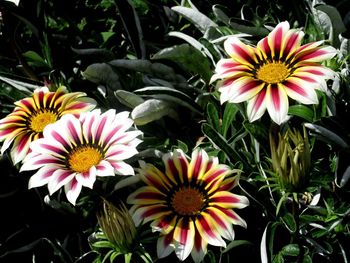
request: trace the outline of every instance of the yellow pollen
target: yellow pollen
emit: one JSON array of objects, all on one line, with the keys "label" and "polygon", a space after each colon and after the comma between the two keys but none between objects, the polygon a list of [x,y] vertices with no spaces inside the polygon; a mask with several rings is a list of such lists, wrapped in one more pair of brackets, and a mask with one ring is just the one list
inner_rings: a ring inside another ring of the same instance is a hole
[{"label": "yellow pollen", "polygon": [[102,155],[99,150],[90,146],[83,146],[78,148],[75,151],[69,155],[68,162],[70,167],[73,171],[78,172],[80,173],[89,171],[90,168],[95,165],[99,164],[102,158]]},{"label": "yellow pollen", "polygon": [[56,121],[58,117],[55,113],[48,111],[43,111],[45,112],[40,112],[36,114],[31,116],[30,123],[30,127],[33,131],[38,133],[43,131],[45,127],[49,124],[56,122]]},{"label": "yellow pollen", "polygon": [[283,81],[287,78],[288,74],[288,68],[285,64],[273,62],[274,63],[269,63],[261,66],[257,71],[256,77],[261,80],[267,83],[273,84],[275,83],[279,83]]},{"label": "yellow pollen", "polygon": [[174,193],[171,204],[175,211],[176,212],[181,215],[194,215],[198,213],[202,208],[204,204],[204,200],[203,196],[198,190],[188,187],[183,187],[178,190],[178,191]]}]

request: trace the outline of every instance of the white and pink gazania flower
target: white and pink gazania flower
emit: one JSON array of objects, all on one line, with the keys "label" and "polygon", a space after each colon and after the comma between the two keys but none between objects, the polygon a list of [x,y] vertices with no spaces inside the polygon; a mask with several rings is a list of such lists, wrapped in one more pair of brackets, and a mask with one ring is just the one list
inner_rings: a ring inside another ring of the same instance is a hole
[{"label": "white and pink gazania flower", "polygon": [[129,112],[121,112],[116,114],[115,110],[109,110],[102,114],[99,109],[89,112],[80,114],[79,118],[71,114],[65,115],[58,121],[53,124],[48,125],[43,132],[43,138],[37,140],[31,143],[30,147],[31,151],[23,161],[23,165],[20,171],[39,170],[29,179],[29,188],[39,187],[47,184],[50,196],[63,186],[68,200],[74,205],[81,191],[82,186],[92,188],[97,176],[112,176],[116,174],[123,175],[134,175],[134,169],[124,161],[133,156],[138,152],[136,146],[142,141],[136,137],[143,133],[138,130],[132,130],[133,120],[129,118]]},{"label": "white and pink gazania flower", "polygon": [[218,88],[221,102],[240,103],[248,100],[247,111],[248,119],[252,122],[262,117],[266,110],[266,108],[271,118],[275,123],[280,124],[287,120],[289,105],[288,97],[303,104],[318,104],[318,98],[315,90],[321,90],[325,91],[327,88],[325,80],[333,77],[334,73],[329,69],[321,65],[320,63],[331,58],[336,54],[336,50],[330,46],[321,46],[323,41],[314,42],[301,45],[304,34],[301,30],[291,29],[289,23],[285,21],[278,24],[274,30],[266,37],[259,41],[256,47],[245,44],[236,37],[230,37],[224,42],[224,47],[230,58],[220,60],[217,65],[215,74],[211,77],[211,82],[220,79],[218,83]]},{"label": "white and pink gazania flower", "polygon": [[225,165],[218,163],[217,157],[210,157],[203,149],[196,149],[193,153],[189,162],[182,150],[176,150],[163,156],[165,171],[163,172],[151,164],[142,163],[139,177],[147,185],[138,189],[128,197],[127,202],[133,205],[130,211],[136,226],[152,221],[151,226],[154,232],[160,232],[160,236],[157,242],[157,253],[159,258],[165,257],[174,251],[180,260],[184,260],[191,254],[194,261],[198,262],[202,261],[207,251],[207,245],[226,247],[226,243],[224,239],[233,240],[235,235],[232,224],[246,227],[246,223],[234,210],[246,207],[249,203],[246,197],[229,192],[237,183],[237,176],[238,170],[234,170]]},{"label": "white and pink gazania flower", "polygon": [[32,141],[42,137],[42,132],[47,125],[53,123],[66,114],[73,114],[77,115],[82,112],[90,111],[94,109],[96,105],[95,100],[87,97],[85,93],[81,92],[67,92],[66,88],[62,86],[54,92],[50,92],[47,87],[45,87],[35,90],[32,96],[23,99],[19,101],[15,102],[15,108],[12,113],[0,120],[0,142],[3,141],[1,152],[2,155],[12,144],[11,155],[12,161],[16,164],[22,161],[29,151],[29,146]]}]

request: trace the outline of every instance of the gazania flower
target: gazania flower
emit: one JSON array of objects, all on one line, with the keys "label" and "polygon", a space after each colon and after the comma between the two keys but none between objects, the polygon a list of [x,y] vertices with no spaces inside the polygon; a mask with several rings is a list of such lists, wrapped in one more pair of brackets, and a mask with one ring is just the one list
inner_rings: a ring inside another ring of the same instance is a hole
[{"label": "gazania flower", "polygon": [[28,152],[30,143],[35,140],[42,137],[42,133],[44,129],[48,124],[53,123],[59,119],[64,115],[69,113],[76,114],[83,112],[92,110],[96,104],[94,100],[85,96],[87,94],[80,92],[68,93],[64,87],[60,87],[56,92],[49,92],[48,87],[43,87],[43,88],[35,90],[32,97],[28,97],[14,103],[16,106],[13,112],[6,117],[0,120],[0,141],[4,141],[1,150],[2,155],[10,146],[12,143],[11,157],[14,163],[16,164],[22,161]]},{"label": "gazania flower", "polygon": [[319,63],[331,58],[336,54],[336,50],[332,46],[321,47],[323,41],[314,42],[303,45],[300,44],[304,35],[302,31],[291,29],[288,22],[282,22],[266,37],[259,41],[256,48],[245,44],[235,37],[229,37],[224,44],[224,48],[231,58],[225,59],[221,59],[216,66],[216,72],[212,77],[211,82],[221,79],[218,85],[221,103],[227,102],[238,103],[248,101],[247,110],[248,117],[251,122],[260,118],[267,109],[268,112],[273,121],[279,124],[287,120],[287,115],[289,106],[288,97],[303,104],[318,104],[318,99],[315,89],[323,90],[327,89],[325,80],[333,77],[333,72]]},{"label": "gazania flower", "polygon": [[217,157],[209,157],[205,151],[197,149],[192,154],[190,163],[181,150],[176,150],[172,153],[164,154],[165,173],[150,164],[141,164],[140,177],[147,185],[140,188],[128,197],[127,202],[134,205],[130,211],[133,215],[133,219],[136,225],[153,221],[151,225],[153,230],[161,233],[157,243],[157,252],[159,258],[165,257],[175,250],[177,257],[181,260],[185,260],[191,252],[194,262],[200,262],[205,256],[208,244],[215,246],[226,246],[224,239],[234,240],[234,232],[232,224],[236,224],[246,227],[246,222],[232,210],[246,207],[249,203],[246,197],[229,192],[237,183],[236,176],[232,176],[238,171],[218,163]]},{"label": "gazania flower", "polygon": [[43,132],[43,138],[37,140],[31,143],[30,147],[31,151],[23,161],[23,165],[20,171],[26,171],[40,169],[29,179],[29,188],[38,187],[47,184],[50,195],[63,186],[68,200],[74,205],[78,196],[81,192],[82,186],[92,188],[97,176],[111,176],[116,174],[125,175],[133,175],[134,171],[132,167],[124,161],[137,153],[136,147],[141,141],[135,137],[140,135],[142,131],[134,130],[128,130],[132,127],[133,122],[129,117],[129,112],[123,112],[116,114],[114,109],[101,114],[100,110],[93,111],[80,114],[79,118],[71,114],[65,115],[58,121],[53,124],[48,125]]}]

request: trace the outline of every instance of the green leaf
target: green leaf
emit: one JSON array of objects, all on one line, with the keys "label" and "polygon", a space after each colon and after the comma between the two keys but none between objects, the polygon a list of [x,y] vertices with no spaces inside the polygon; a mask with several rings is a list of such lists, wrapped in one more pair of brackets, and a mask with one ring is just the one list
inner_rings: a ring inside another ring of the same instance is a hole
[{"label": "green leaf", "polygon": [[223,114],[222,123],[221,133],[226,139],[227,132],[233,121],[239,109],[238,108],[236,105],[236,104],[231,103],[227,103]]},{"label": "green leaf", "polygon": [[217,19],[222,22],[228,26],[229,26],[230,19],[218,6],[220,5],[215,5],[212,7],[213,11],[213,12]]},{"label": "green leaf", "polygon": [[114,92],[114,93],[119,102],[126,106],[130,108],[133,108],[139,105],[145,101],[142,97],[134,93],[123,90],[118,90]]},{"label": "green leaf", "polygon": [[288,114],[293,116],[297,116],[302,118],[309,122],[313,122],[313,117],[314,115],[313,110],[308,107],[304,105],[293,105],[289,107]]},{"label": "green leaf", "polygon": [[98,242],[94,242],[92,245],[93,247],[98,248],[114,248],[114,246],[111,242],[107,241],[96,241]]},{"label": "green leaf", "polygon": [[199,74],[204,80],[204,81],[208,83],[212,75],[212,71],[208,59],[199,51],[193,47],[188,44],[180,44],[182,45],[177,45],[163,49],[153,55],[152,59],[168,59],[173,61],[179,64],[179,66],[183,67],[192,73]]},{"label": "green leaf", "polygon": [[106,85],[113,90],[118,90],[122,88],[120,83],[118,74],[113,70],[111,66],[106,63],[96,63],[88,66],[86,70],[82,73],[83,77],[94,83],[99,84]]},{"label": "green leaf", "polygon": [[248,34],[254,36],[261,37],[265,37],[269,32],[270,31],[263,27],[251,26],[253,25],[248,25],[249,22],[245,20],[235,18],[231,18],[230,22],[229,22],[231,27],[235,30],[239,32]]},{"label": "green leaf", "polygon": [[227,246],[222,252],[223,253],[225,253],[236,247],[244,245],[252,245],[254,244],[246,240],[234,240],[230,242]]},{"label": "green leaf", "polygon": [[148,123],[159,119],[166,115],[168,115],[172,116],[177,113],[171,108],[171,107],[169,103],[162,100],[153,99],[149,99],[134,108],[131,114],[131,116],[133,119],[136,125],[144,125]]},{"label": "green leaf", "polygon": [[38,89],[36,88],[40,88],[43,86],[34,85],[26,82],[15,80],[5,77],[0,76],[0,81],[2,81],[11,86],[15,88],[28,94],[31,94],[33,90]]},{"label": "green leaf", "polygon": [[109,61],[114,58],[114,53],[111,51],[106,49],[98,48],[88,48],[82,49],[72,48],[73,51],[77,54],[81,56],[88,57],[95,60],[92,61],[98,62],[98,61],[102,62],[106,62]]},{"label": "green leaf", "polygon": [[287,197],[288,197],[289,193],[287,192],[288,193],[284,193],[282,197],[280,199],[276,207],[276,215],[278,215],[282,205]]},{"label": "green leaf", "polygon": [[224,137],[217,132],[211,125],[204,123],[202,126],[202,131],[207,138],[214,144],[224,152],[231,162],[232,163],[234,163],[238,161],[242,162],[246,172],[251,169],[250,165],[238,154],[238,152],[229,145]]},{"label": "green leaf", "polygon": [[284,224],[291,233],[295,233],[297,231],[297,227],[296,222],[294,217],[291,213],[287,213],[281,218],[283,219],[281,219]]},{"label": "green leaf", "polygon": [[[309,255],[305,255],[303,259],[302,263],[312,263],[312,259]],[[346,262],[345,260],[344,262]]]},{"label": "green leaf", "polygon": [[203,34],[211,27],[217,27],[217,24],[214,22],[212,20],[202,13],[195,9],[181,6],[176,6],[171,9],[184,17],[196,26]]},{"label": "green leaf", "polygon": [[204,57],[205,56],[208,57],[212,61],[213,65],[215,65],[215,61],[212,55],[208,49],[202,44],[194,38],[185,34],[181,32],[177,32],[173,31],[168,34],[170,36],[177,37],[182,39],[202,53]]},{"label": "green leaf", "polygon": [[269,139],[268,141],[269,136],[268,134],[268,130],[264,124],[260,122],[256,122],[252,123],[248,122],[244,122],[243,125],[246,130],[262,145],[269,145]]},{"label": "green leaf", "polygon": [[116,4],[118,12],[123,24],[128,39],[136,54],[138,58],[142,58],[146,57],[146,50],[145,43],[143,39],[143,34],[141,25],[139,17],[133,5],[131,0],[113,0]]},{"label": "green leaf", "polygon": [[186,94],[180,91],[173,88],[158,86],[152,86],[150,87],[146,87],[141,89],[135,90],[135,94],[136,93],[143,96],[148,96],[153,98],[167,101],[172,102],[187,108],[199,114],[202,114],[202,110],[197,103],[196,103]]},{"label": "green leaf", "polygon": [[328,129],[316,124],[308,123],[307,124],[306,122],[305,127],[309,129],[313,132],[319,136],[321,136],[323,139],[324,140],[332,144],[335,144],[344,149],[349,147],[347,143],[339,136],[333,132]]},{"label": "green leaf", "polygon": [[45,60],[37,53],[34,51],[28,51],[22,54],[28,61],[28,64],[35,67],[49,67],[49,66]]},{"label": "green leaf", "polygon": [[285,246],[284,246],[281,251],[282,255],[287,256],[295,256],[293,257],[299,256],[300,250],[298,245],[296,244],[289,244]]},{"label": "green leaf", "polygon": [[279,222],[275,222],[273,223],[268,223],[266,226],[261,239],[260,247],[260,251],[261,263],[269,263],[273,257],[273,246],[275,238],[275,234],[276,230],[280,223]]},{"label": "green leaf", "polygon": [[347,30],[343,22],[343,20],[339,12],[336,8],[336,7],[329,5],[320,4],[315,6],[316,9],[321,11],[327,14],[331,22],[332,26],[330,37],[332,42],[333,47],[338,47],[340,46],[339,35]]},{"label": "green leaf", "polygon": [[207,106],[207,113],[208,121],[215,129],[215,130],[219,131],[220,129],[219,113],[215,106],[211,103],[208,103]]}]

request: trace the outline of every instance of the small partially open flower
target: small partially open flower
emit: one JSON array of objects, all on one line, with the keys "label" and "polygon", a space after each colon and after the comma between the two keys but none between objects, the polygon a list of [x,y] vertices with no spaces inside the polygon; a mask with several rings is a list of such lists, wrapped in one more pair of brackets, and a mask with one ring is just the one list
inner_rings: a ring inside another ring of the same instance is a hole
[{"label": "small partially open flower", "polygon": [[307,135],[305,128],[304,129],[303,135],[297,130],[293,130],[289,129],[283,134],[279,133],[277,141],[275,137],[270,131],[270,145],[272,162],[273,168],[275,172],[280,179],[280,181],[283,185],[283,186],[289,190],[294,190],[302,187],[305,181],[310,169],[310,164],[311,160],[310,153],[310,148]]},{"label": "small partially open flower", "polygon": [[136,240],[137,232],[135,225],[130,215],[128,210],[124,204],[120,203],[118,207],[115,206],[111,203],[105,200],[103,202],[103,207],[102,211],[97,214],[98,222],[103,232],[107,238],[115,247],[120,253],[130,253],[135,249],[134,245]]},{"label": "small partially open flower", "polygon": [[29,179],[29,188],[38,187],[47,184],[50,195],[63,186],[65,187],[65,191],[68,201],[74,205],[80,193],[83,186],[93,188],[97,176],[112,176],[116,173],[120,175],[134,175],[134,171],[132,167],[124,161],[138,153],[136,146],[142,141],[136,137],[143,133],[138,130],[130,130],[134,124],[132,119],[129,116],[130,112],[121,112],[116,114],[115,110],[109,110],[101,114],[100,110],[93,111],[80,114],[79,118],[70,114],[65,115],[58,121],[46,127],[43,133],[43,137],[31,143],[31,151],[23,161],[22,171],[39,170]]},{"label": "small partially open flower", "polygon": [[176,150],[163,156],[163,161],[165,165],[164,173],[151,164],[142,164],[140,172],[140,178],[147,185],[138,189],[128,197],[127,202],[133,205],[131,212],[136,225],[143,224],[152,221],[151,225],[153,230],[161,233],[157,243],[157,252],[159,258],[165,257],[175,250],[176,255],[180,260],[184,260],[191,254],[195,262],[200,262],[206,254],[208,245],[225,247],[226,243],[223,238],[230,240],[234,240],[234,232],[232,224],[246,227],[246,222],[234,210],[246,207],[249,203],[248,199],[244,196],[231,193],[230,190],[237,185],[237,174],[238,170],[234,170],[227,166],[218,163],[218,157],[210,157],[203,149],[196,149],[192,154],[190,162],[181,150]]},{"label": "small partially open flower", "polygon": [[43,88],[35,90],[33,96],[25,98],[19,101],[15,102],[16,107],[13,112],[6,117],[0,120],[0,141],[4,141],[1,150],[2,155],[10,146],[12,143],[11,157],[14,163],[16,164],[22,161],[29,151],[29,146],[32,141],[42,137],[43,131],[46,126],[57,121],[65,114],[80,114],[78,113],[89,111],[95,108],[96,103],[93,99],[86,97],[86,93],[80,92],[68,93],[65,87],[60,87],[56,92],[50,92],[47,87],[43,87]]},{"label": "small partially open flower", "polygon": [[240,103],[248,100],[247,111],[248,119],[252,122],[262,117],[266,110],[266,108],[271,118],[275,123],[280,124],[284,122],[288,119],[287,115],[289,106],[289,97],[303,104],[318,104],[318,98],[315,90],[325,90],[327,87],[325,80],[333,77],[334,73],[329,69],[321,65],[320,63],[333,57],[336,53],[335,47],[327,46],[321,46],[323,41],[314,42],[301,45],[304,34],[301,30],[290,29],[290,24],[286,21],[278,24],[274,30],[266,37],[259,41],[256,47],[251,46],[244,43],[236,37],[230,37],[225,41],[224,46],[226,51],[230,57],[219,61],[216,67],[216,72],[212,77],[211,82],[220,79],[218,86],[221,102]]}]

